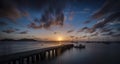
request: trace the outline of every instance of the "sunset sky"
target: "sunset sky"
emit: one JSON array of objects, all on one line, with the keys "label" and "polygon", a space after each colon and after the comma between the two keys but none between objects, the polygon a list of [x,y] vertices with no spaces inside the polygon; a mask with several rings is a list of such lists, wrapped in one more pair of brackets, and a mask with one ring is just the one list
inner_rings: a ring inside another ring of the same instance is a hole
[{"label": "sunset sky", "polygon": [[79,40],[101,40],[99,41],[106,40],[118,40],[120,41],[120,0],[0,0],[0,39],[22,39],[24,38],[42,40],[72,40],[70,39]]}]

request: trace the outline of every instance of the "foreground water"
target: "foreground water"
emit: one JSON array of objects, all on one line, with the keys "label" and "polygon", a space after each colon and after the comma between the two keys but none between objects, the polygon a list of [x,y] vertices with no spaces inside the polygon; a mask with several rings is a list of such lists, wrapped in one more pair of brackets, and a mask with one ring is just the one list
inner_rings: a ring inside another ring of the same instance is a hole
[{"label": "foreground water", "polygon": [[46,61],[45,61],[42,63],[37,63],[40,64],[120,64],[120,44],[118,43],[105,44],[101,43],[81,43],[87,46],[86,47],[85,49],[79,49],[73,48],[65,52],[60,56],[52,60]]},{"label": "foreground water", "polygon": [[[41,61],[35,64],[120,64],[120,44],[118,43],[105,44],[103,43],[81,43],[87,46],[85,47],[87,48],[82,49],[78,49],[74,48],[71,49],[66,51],[59,56],[57,56],[57,57],[50,60]],[[50,43],[34,42],[11,42],[7,43],[9,42],[3,42],[5,43],[1,43],[0,48],[0,55],[12,53],[25,51],[30,50],[42,48],[51,46],[55,46],[59,44],[57,43]]]}]

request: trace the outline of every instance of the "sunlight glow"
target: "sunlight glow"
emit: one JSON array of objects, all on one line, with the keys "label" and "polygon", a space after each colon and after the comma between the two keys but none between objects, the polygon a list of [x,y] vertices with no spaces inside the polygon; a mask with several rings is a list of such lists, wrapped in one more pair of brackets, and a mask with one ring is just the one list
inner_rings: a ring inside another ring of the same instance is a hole
[{"label": "sunlight glow", "polygon": [[58,37],[58,41],[62,41],[64,39],[62,37]]}]

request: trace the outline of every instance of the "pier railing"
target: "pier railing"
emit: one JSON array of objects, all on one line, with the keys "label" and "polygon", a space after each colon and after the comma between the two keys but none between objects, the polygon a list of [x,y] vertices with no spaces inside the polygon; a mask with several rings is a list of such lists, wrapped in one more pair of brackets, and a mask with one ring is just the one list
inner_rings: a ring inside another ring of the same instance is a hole
[{"label": "pier railing", "polygon": [[73,46],[73,44],[64,44],[66,45],[62,45],[51,47],[40,49],[34,50],[23,52],[12,54],[0,56],[0,64],[32,64],[38,61],[49,59],[53,58],[59,55],[66,50],[72,48]]}]

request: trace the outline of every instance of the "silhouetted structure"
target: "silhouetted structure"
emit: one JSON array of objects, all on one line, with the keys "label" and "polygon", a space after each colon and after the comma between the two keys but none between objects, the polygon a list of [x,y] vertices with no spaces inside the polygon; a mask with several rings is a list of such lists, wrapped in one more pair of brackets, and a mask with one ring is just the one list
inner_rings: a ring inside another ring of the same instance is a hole
[{"label": "silhouetted structure", "polygon": [[36,63],[36,62],[41,60],[50,59],[60,55],[61,53],[68,49],[72,48],[73,46],[73,44],[68,44],[64,45],[57,46],[46,48],[40,49],[29,51],[18,53],[8,55],[0,56],[0,64],[31,64]]}]

